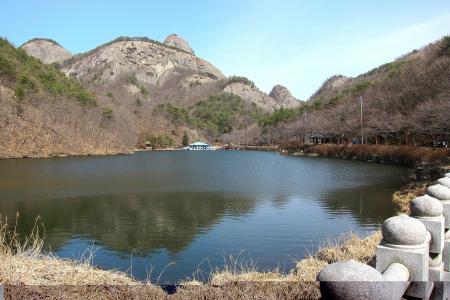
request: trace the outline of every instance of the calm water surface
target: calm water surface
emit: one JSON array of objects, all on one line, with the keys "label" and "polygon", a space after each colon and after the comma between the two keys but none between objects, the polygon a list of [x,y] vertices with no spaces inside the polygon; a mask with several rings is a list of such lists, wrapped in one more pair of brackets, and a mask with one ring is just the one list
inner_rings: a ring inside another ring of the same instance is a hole
[{"label": "calm water surface", "polygon": [[123,270],[144,281],[150,274],[154,281],[166,266],[159,283],[173,283],[192,276],[196,269],[198,279],[206,279],[212,268],[221,267],[228,256],[237,256],[246,261],[252,260],[261,271],[277,268],[287,271],[292,267],[294,260],[314,251],[325,239],[351,231],[365,233],[378,227],[379,223],[393,214],[391,194],[411,171],[404,168],[340,160],[288,157],[268,152],[245,152],[219,151],[215,152],[145,152],[127,156],[10,160],[0,161],[0,213],[12,220],[19,211],[19,232],[28,233],[39,215],[45,226],[47,248],[62,257],[80,258],[87,249],[95,249],[94,264],[102,268]]}]

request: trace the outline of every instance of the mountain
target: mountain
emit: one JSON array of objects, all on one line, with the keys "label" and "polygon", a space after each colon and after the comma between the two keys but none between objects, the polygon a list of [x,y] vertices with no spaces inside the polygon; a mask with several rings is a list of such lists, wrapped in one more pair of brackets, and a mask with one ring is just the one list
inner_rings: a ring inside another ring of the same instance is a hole
[{"label": "mountain", "polygon": [[30,55],[38,59],[47,64],[54,63],[60,63],[72,57],[71,53],[56,42],[56,41],[48,39],[37,38],[28,41],[19,47],[26,51]]},{"label": "mountain", "polygon": [[[4,156],[77,154],[94,154],[104,152],[121,152],[148,145],[155,147],[162,147],[179,144],[183,133],[187,132],[191,140],[206,140],[211,142],[223,140],[224,135],[230,136],[247,128],[256,128],[261,119],[283,107],[295,107],[299,102],[289,94],[285,97],[274,98],[258,89],[250,80],[238,76],[226,77],[218,68],[197,56],[187,41],[175,34],[170,34],[163,43],[144,37],[121,37],[83,53],[73,55],[56,42],[48,39],[33,39],[22,45],[17,51],[23,51],[45,63],[45,67],[55,73],[59,79],[64,73],[68,82],[76,84],[92,97],[94,105],[89,106],[91,111],[96,111],[102,124],[115,139],[108,151],[101,147],[80,150],[67,142],[59,141],[58,147],[48,141],[40,143],[52,145],[47,148],[40,146],[33,150],[29,147],[19,151],[14,147],[4,151]],[[75,104],[67,101],[70,97],[63,93],[57,96],[66,99],[52,106],[50,100],[45,110],[58,110],[63,103],[71,107]],[[12,102],[17,93],[15,85],[4,88],[9,88],[8,97]],[[55,111],[51,113],[58,122],[62,122],[68,116]],[[36,95],[32,93],[26,93],[23,97],[25,103],[32,103]],[[42,79],[33,69],[30,73],[38,81]],[[46,100],[53,97],[44,93],[42,97]],[[79,117],[77,111],[72,117]],[[24,132],[33,131],[24,128]],[[85,111],[87,106],[81,106]]]},{"label": "mountain", "polygon": [[[180,144],[185,131],[192,140],[200,140],[255,144],[304,140],[309,135],[319,133],[337,142],[349,142],[362,135],[365,141],[376,143],[404,143],[423,144],[438,143],[448,135],[448,118],[450,91],[450,36],[354,78],[337,75],[328,79],[308,101],[297,101],[285,86],[276,85],[269,94],[264,93],[248,78],[237,76],[227,77],[216,67],[196,55],[186,40],[176,35],[169,35],[163,43],[144,37],[121,37],[84,53],[73,55],[55,42],[47,39],[34,39],[16,49],[5,40],[1,40],[0,63],[1,110],[0,157],[43,156],[66,154],[92,154],[125,152],[147,145],[158,147]],[[361,123],[361,101],[364,115]]]}]

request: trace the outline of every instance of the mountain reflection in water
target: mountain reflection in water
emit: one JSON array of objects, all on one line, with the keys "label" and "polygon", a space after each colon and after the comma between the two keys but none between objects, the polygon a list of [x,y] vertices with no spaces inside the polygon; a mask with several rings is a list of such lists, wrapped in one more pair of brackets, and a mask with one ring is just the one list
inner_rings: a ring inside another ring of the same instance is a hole
[{"label": "mountain reflection in water", "polygon": [[328,237],[350,231],[363,232],[374,229],[387,217],[393,214],[391,199],[392,192],[402,184],[402,179],[411,172],[404,168],[338,160],[288,157],[266,152],[178,152],[161,152],[139,153],[128,156],[50,159],[12,160],[0,161],[0,173],[8,175],[0,179],[0,213],[11,221],[19,211],[18,231],[25,234],[32,228],[38,215],[45,226],[47,248],[64,257],[80,257],[85,250],[93,245],[96,249],[94,263],[103,268],[114,268],[131,272],[139,279],[145,279],[152,265],[155,269],[152,275],[157,277],[162,269],[171,262],[177,263],[164,272],[162,281],[173,282],[190,276],[204,259],[213,267],[221,267],[224,255],[237,255],[245,249],[259,268],[268,270],[279,266],[289,269],[293,264],[293,260],[313,251]]}]

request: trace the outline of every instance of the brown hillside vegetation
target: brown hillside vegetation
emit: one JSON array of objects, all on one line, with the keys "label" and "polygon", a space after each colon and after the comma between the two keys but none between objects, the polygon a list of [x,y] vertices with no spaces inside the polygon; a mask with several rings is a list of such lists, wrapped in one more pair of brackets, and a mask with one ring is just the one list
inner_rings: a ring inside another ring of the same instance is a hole
[{"label": "brown hillside vegetation", "polygon": [[46,65],[26,54],[24,50],[16,49],[4,39],[0,39],[0,157],[46,156],[68,154],[97,154],[116,153],[129,151],[133,141],[120,129],[123,125],[114,120],[114,116],[108,107],[103,107],[98,104],[95,98],[91,93],[50,65]]},{"label": "brown hillside vegetation", "polygon": [[[283,141],[294,140],[306,142],[307,135],[320,134],[334,143],[348,143],[355,139],[360,140],[362,135],[365,143],[381,144],[438,145],[444,142],[448,142],[450,126],[448,119],[450,108],[450,36],[443,39],[404,56],[395,61],[381,66],[355,78],[336,76],[327,81],[310,100],[297,109],[278,112],[267,124],[266,134],[258,138],[260,142],[267,142],[269,138],[273,141]],[[361,99],[363,114],[361,126]]]},{"label": "brown hillside vegetation", "polygon": [[432,162],[446,157],[450,157],[450,149],[442,148],[438,148],[434,149],[425,147],[421,147],[389,145],[333,144],[311,145],[306,145],[297,141],[292,141],[282,144],[279,148],[283,152],[296,155],[304,155],[313,154],[320,157],[348,159],[389,164],[402,165],[413,167],[426,163]]}]

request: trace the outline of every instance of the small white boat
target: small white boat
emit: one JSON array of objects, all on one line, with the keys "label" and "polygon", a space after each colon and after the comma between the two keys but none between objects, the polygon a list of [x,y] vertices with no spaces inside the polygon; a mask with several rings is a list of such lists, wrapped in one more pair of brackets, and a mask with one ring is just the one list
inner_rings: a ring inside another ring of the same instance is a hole
[{"label": "small white boat", "polygon": [[210,145],[206,143],[200,142],[196,142],[191,144],[187,147],[184,147],[183,150],[196,151],[215,151],[216,149],[215,147]]}]

